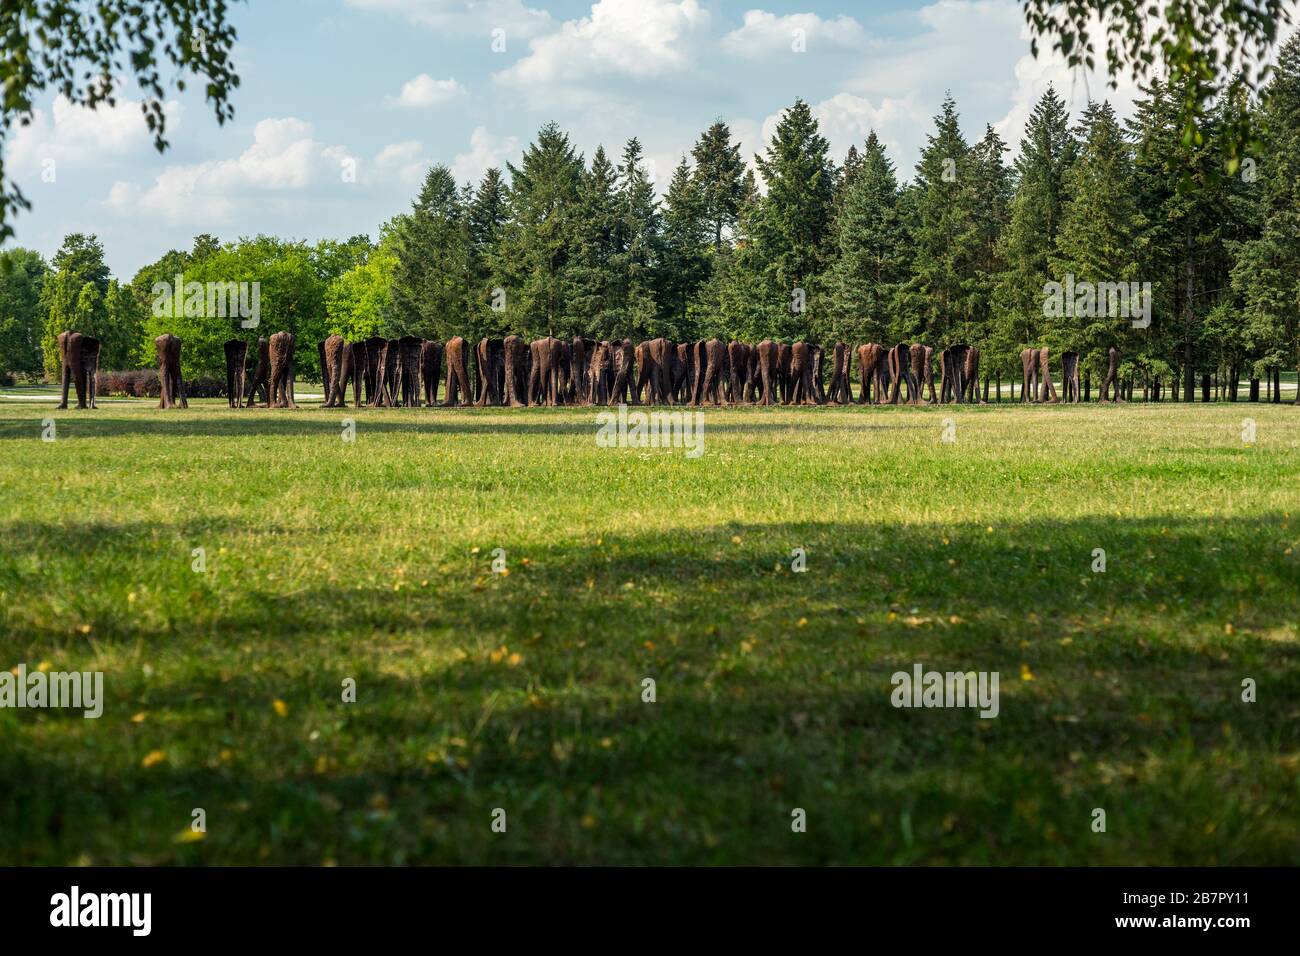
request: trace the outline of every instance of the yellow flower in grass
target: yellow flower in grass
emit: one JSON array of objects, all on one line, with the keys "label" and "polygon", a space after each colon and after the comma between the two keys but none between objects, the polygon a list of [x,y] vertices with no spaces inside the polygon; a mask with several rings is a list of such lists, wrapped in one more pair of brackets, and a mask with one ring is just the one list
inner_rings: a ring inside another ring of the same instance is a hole
[{"label": "yellow flower in grass", "polygon": [[196,831],[191,827],[186,827],[174,836],[173,842],[179,844],[187,844],[201,842],[206,838],[206,832],[200,830]]},{"label": "yellow flower in grass", "polygon": [[289,709],[286,703],[280,699],[273,700],[273,708],[276,714],[282,718],[288,716]]},{"label": "yellow flower in grass", "polygon": [[1036,679],[1034,675],[1027,664],[1022,663],[1020,673],[1020,677],[1022,681],[1032,681]]},{"label": "yellow flower in grass", "polygon": [[141,766],[146,769],[153,767],[162,762],[167,758],[164,750],[153,750],[144,757],[141,762]]}]

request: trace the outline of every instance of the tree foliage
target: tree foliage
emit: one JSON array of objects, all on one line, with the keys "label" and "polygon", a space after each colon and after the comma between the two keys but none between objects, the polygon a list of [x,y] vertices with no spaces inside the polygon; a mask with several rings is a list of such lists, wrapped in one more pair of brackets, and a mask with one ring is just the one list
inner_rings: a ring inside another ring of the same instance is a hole
[{"label": "tree foliage", "polygon": [[74,104],[94,108],[102,103],[114,105],[120,78],[129,74],[145,95],[142,111],[159,153],[167,147],[164,101],[168,85],[163,71],[179,73],[173,82],[177,91],[186,89],[186,74],[198,78],[219,124],[234,116],[230,95],[240,85],[229,58],[237,33],[227,20],[227,0],[96,0],[94,4],[60,0],[16,0],[0,5],[0,42],[5,52],[0,64],[0,243],[13,235],[13,214],[30,205],[20,189],[5,177],[3,143],[15,120],[24,126],[32,120],[34,98],[50,88]]}]

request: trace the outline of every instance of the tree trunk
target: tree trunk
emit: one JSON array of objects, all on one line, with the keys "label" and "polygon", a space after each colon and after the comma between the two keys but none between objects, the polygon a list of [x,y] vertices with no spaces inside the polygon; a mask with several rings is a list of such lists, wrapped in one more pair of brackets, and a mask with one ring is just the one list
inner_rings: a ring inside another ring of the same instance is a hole
[{"label": "tree trunk", "polygon": [[1194,339],[1193,328],[1194,322],[1193,303],[1194,283],[1192,226],[1190,216],[1186,222],[1185,235],[1184,277],[1185,283],[1184,299],[1185,355],[1183,382],[1183,392],[1187,402],[1193,401],[1195,385]]}]

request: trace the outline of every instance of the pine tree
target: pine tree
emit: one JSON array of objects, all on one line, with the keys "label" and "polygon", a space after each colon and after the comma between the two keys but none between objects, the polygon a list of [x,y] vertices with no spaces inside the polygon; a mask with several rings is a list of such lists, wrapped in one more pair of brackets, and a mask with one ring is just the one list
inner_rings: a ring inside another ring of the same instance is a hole
[{"label": "pine tree", "polygon": [[1185,79],[1175,85],[1157,82],[1146,88],[1128,128],[1136,140],[1135,187],[1139,205],[1148,226],[1145,271],[1156,287],[1156,308],[1163,321],[1148,337],[1147,346],[1154,354],[1147,360],[1164,368],[1169,358],[1182,367],[1182,395],[1192,401],[1196,371],[1215,361],[1203,343],[1203,325],[1228,283],[1226,242],[1239,234],[1219,148],[1219,125],[1225,120],[1221,108],[1208,115],[1194,135],[1188,136],[1179,122],[1180,105],[1188,90]]},{"label": "pine tree", "polygon": [[935,120],[936,131],[929,135],[917,167],[914,185],[906,204],[911,217],[912,275],[907,287],[907,302],[918,324],[911,334],[923,334],[937,346],[970,339],[977,318],[979,287],[977,274],[981,236],[976,218],[977,176],[970,149],[961,132],[955,102],[949,94]]},{"label": "pine tree", "polygon": [[656,283],[656,299],[659,306],[661,326],[651,331],[673,339],[685,338],[690,330],[689,316],[691,307],[709,278],[713,259],[722,253],[714,251],[710,244],[716,234],[711,232],[711,223],[706,220],[704,202],[689,164],[684,156],[673,174],[664,202],[661,258]]},{"label": "pine tree", "polygon": [[660,215],[654,184],[644,172],[642,146],[635,137],[626,144],[618,171],[618,194],[620,217],[619,249],[613,262],[618,299],[616,306],[619,311],[601,331],[603,338],[619,335],[642,336],[653,321],[656,310],[653,292],[654,276],[659,254]]},{"label": "pine tree", "polygon": [[831,337],[853,343],[890,341],[895,296],[908,275],[903,228],[898,209],[898,185],[894,166],[874,131],[868,136],[859,162],[852,163],[853,173],[842,195],[842,207],[837,217],[834,240],[836,259],[826,278],[825,300]]},{"label": "pine tree", "polygon": [[1262,228],[1258,238],[1238,245],[1239,257],[1232,271],[1232,287],[1242,297],[1249,339],[1268,357],[1300,371],[1300,34],[1283,45],[1272,80],[1264,93],[1263,121],[1265,150],[1261,154],[1254,188],[1258,190]]},{"label": "pine tree", "polygon": [[734,332],[804,339],[811,333],[810,307],[816,292],[813,284],[830,259],[834,193],[834,169],[828,155],[828,146],[807,104],[799,100],[783,114],[766,152],[755,159],[767,187],[767,195],[745,204],[740,229],[742,240],[730,265],[731,287],[724,296],[727,323]]},{"label": "pine tree", "polygon": [[492,262],[508,218],[506,189],[500,170],[494,167],[488,169],[476,190],[468,207],[468,238],[476,278],[486,279],[491,272]]},{"label": "pine tree", "polygon": [[[1049,268],[1056,282],[1065,283],[1070,275],[1078,283],[1126,283],[1139,281],[1146,241],[1144,237],[1145,224],[1135,198],[1132,148],[1124,135],[1112,107],[1107,102],[1093,102],[1085,110],[1077,133],[1081,142],[1078,159],[1066,173],[1065,185],[1069,198],[1064,207],[1061,226]],[[1101,309],[1101,302],[1067,302],[1056,316],[1043,289],[1045,339],[1057,350],[1075,349],[1099,376],[1104,370],[1107,351],[1113,345],[1130,356],[1134,333],[1130,316]],[[1141,304],[1129,299],[1133,309]]]},{"label": "pine tree", "polygon": [[585,335],[597,335],[617,320],[620,294],[616,287],[615,260],[623,247],[623,232],[617,191],[618,173],[601,146],[596,150],[589,170],[585,171],[579,188],[576,249],[569,273],[568,310],[575,330]]},{"label": "pine tree", "polygon": [[[846,153],[845,161],[841,168],[837,182],[837,196],[841,197],[847,194],[863,164],[863,155],[859,153],[855,145],[851,144]],[[869,134],[870,138],[875,136],[874,130]]]},{"label": "pine tree", "polygon": [[1019,353],[1024,347],[1038,346],[1043,326],[1043,286],[1053,279],[1049,258],[1055,248],[1067,200],[1066,177],[1077,156],[1078,144],[1070,128],[1066,105],[1050,85],[1034,108],[1027,123],[1014,166],[1016,186],[1010,209],[1010,220],[1002,236],[1000,256],[1005,266],[992,291],[994,310],[990,357],[998,366],[1012,372],[1019,368]]},{"label": "pine tree", "polygon": [[834,170],[829,158],[827,141],[819,132],[817,123],[806,103],[799,100],[783,114],[765,155],[756,156],[756,164],[768,188],[756,222],[756,239],[766,246],[771,262],[783,285],[803,287],[821,270],[829,244],[833,204]]},{"label": "pine tree", "polygon": [[703,133],[691,152],[695,163],[694,179],[700,198],[703,219],[708,223],[715,251],[720,250],[724,242],[738,224],[741,206],[746,198],[746,166],[740,155],[740,145],[732,143],[729,127],[719,120]]},{"label": "pine tree", "polygon": [[566,300],[572,280],[569,271],[578,248],[578,217],[580,187],[585,163],[555,123],[549,123],[540,130],[536,141],[526,149],[519,167],[508,164],[511,182],[508,192],[509,222],[502,238],[500,259],[508,277],[506,323],[511,331],[531,337],[553,334],[563,336],[577,331]]},{"label": "pine tree", "polygon": [[987,126],[985,136],[973,147],[970,158],[976,238],[975,261],[976,301],[973,316],[975,329],[969,340],[986,347],[990,337],[992,321],[992,293],[1006,265],[1002,255],[1001,237],[1009,222],[1013,185],[1011,171],[1004,162],[1003,155],[1009,149],[999,135],[991,126]]},{"label": "pine tree", "polygon": [[471,315],[471,299],[468,268],[469,242],[463,198],[450,171],[445,166],[437,165],[429,170],[410,214],[400,221],[397,240],[397,259],[392,282],[392,304],[395,320],[401,332],[445,339],[455,335],[473,336],[480,329],[466,329],[466,318]]}]

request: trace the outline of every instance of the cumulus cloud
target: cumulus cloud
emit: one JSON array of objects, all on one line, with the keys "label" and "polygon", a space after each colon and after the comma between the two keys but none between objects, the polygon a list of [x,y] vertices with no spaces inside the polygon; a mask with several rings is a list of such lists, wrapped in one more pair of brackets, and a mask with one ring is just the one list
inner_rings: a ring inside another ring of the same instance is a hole
[{"label": "cumulus cloud", "polygon": [[394,180],[408,188],[418,186],[431,163],[421,142],[412,140],[386,145],[376,155],[372,163],[373,169],[367,172],[368,180],[385,181]]},{"label": "cumulus cloud", "polygon": [[[911,96],[880,99],[878,106],[868,98],[842,92],[810,106],[822,134],[829,142],[832,157],[839,162],[852,144],[860,149],[870,132],[875,131],[897,164],[902,154],[922,140],[932,121],[931,113]],[[764,144],[771,141],[782,114],[778,113],[766,118],[762,125],[762,140]],[[907,173],[904,169],[901,174],[906,178]]]},{"label": "cumulus cloud", "polygon": [[1023,14],[1018,0],[939,0],[919,10],[914,17],[919,30],[905,38],[875,43],[871,55],[863,58],[864,65],[846,85],[849,91],[870,96],[904,97],[913,93],[928,98],[952,88],[964,99],[988,101],[994,98],[1005,100],[1015,80],[1009,67],[1027,52],[1027,41],[1022,38]]},{"label": "cumulus cloud", "polygon": [[[57,95],[48,112],[38,109],[33,111],[31,122],[27,126],[13,125],[5,149],[5,160],[10,175],[20,175],[38,168],[47,158],[59,163],[80,164],[102,163],[106,157],[120,157],[152,149],[152,138],[141,110],[141,101],[118,96],[114,107],[102,103],[96,110],[76,105],[61,95]],[[175,100],[164,103],[168,134],[172,133],[180,124],[181,107]]]},{"label": "cumulus cloud", "polygon": [[385,96],[385,105],[390,108],[426,108],[444,104],[466,95],[466,89],[453,78],[442,80],[434,80],[428,73],[421,73],[405,83],[397,96]]},{"label": "cumulus cloud", "polygon": [[290,117],[264,119],[255,125],[252,144],[235,158],[166,167],[147,188],[121,181],[112,184],[106,205],[121,213],[157,215],[172,221],[227,222],[244,203],[267,195],[300,192],[327,182],[343,183],[348,169],[356,170],[360,161],[342,146],[327,146],[314,139],[311,123]]},{"label": "cumulus cloud", "polygon": [[456,155],[450,168],[457,182],[471,182],[477,184],[488,169],[494,167],[504,169],[506,162],[515,159],[519,150],[517,137],[512,136],[498,137],[491,134],[485,126],[477,126],[471,134],[469,150]]},{"label": "cumulus cloud", "polygon": [[829,49],[862,49],[867,43],[867,33],[854,18],[844,15],[831,19],[824,19],[814,13],[801,13],[783,16],[760,10],[750,10],[745,13],[742,26],[725,35],[721,42],[722,49],[731,55],[748,58],[755,58],[793,51],[797,40],[802,42],[806,52],[813,53]]},{"label": "cumulus cloud", "polygon": [[697,40],[707,34],[711,17],[697,0],[599,0],[592,7],[589,16],[565,22],[558,31],[529,41],[529,55],[493,76],[498,83],[522,90],[537,99],[580,102],[599,96],[599,80],[608,77],[625,77],[643,80],[683,71],[693,63]]}]

